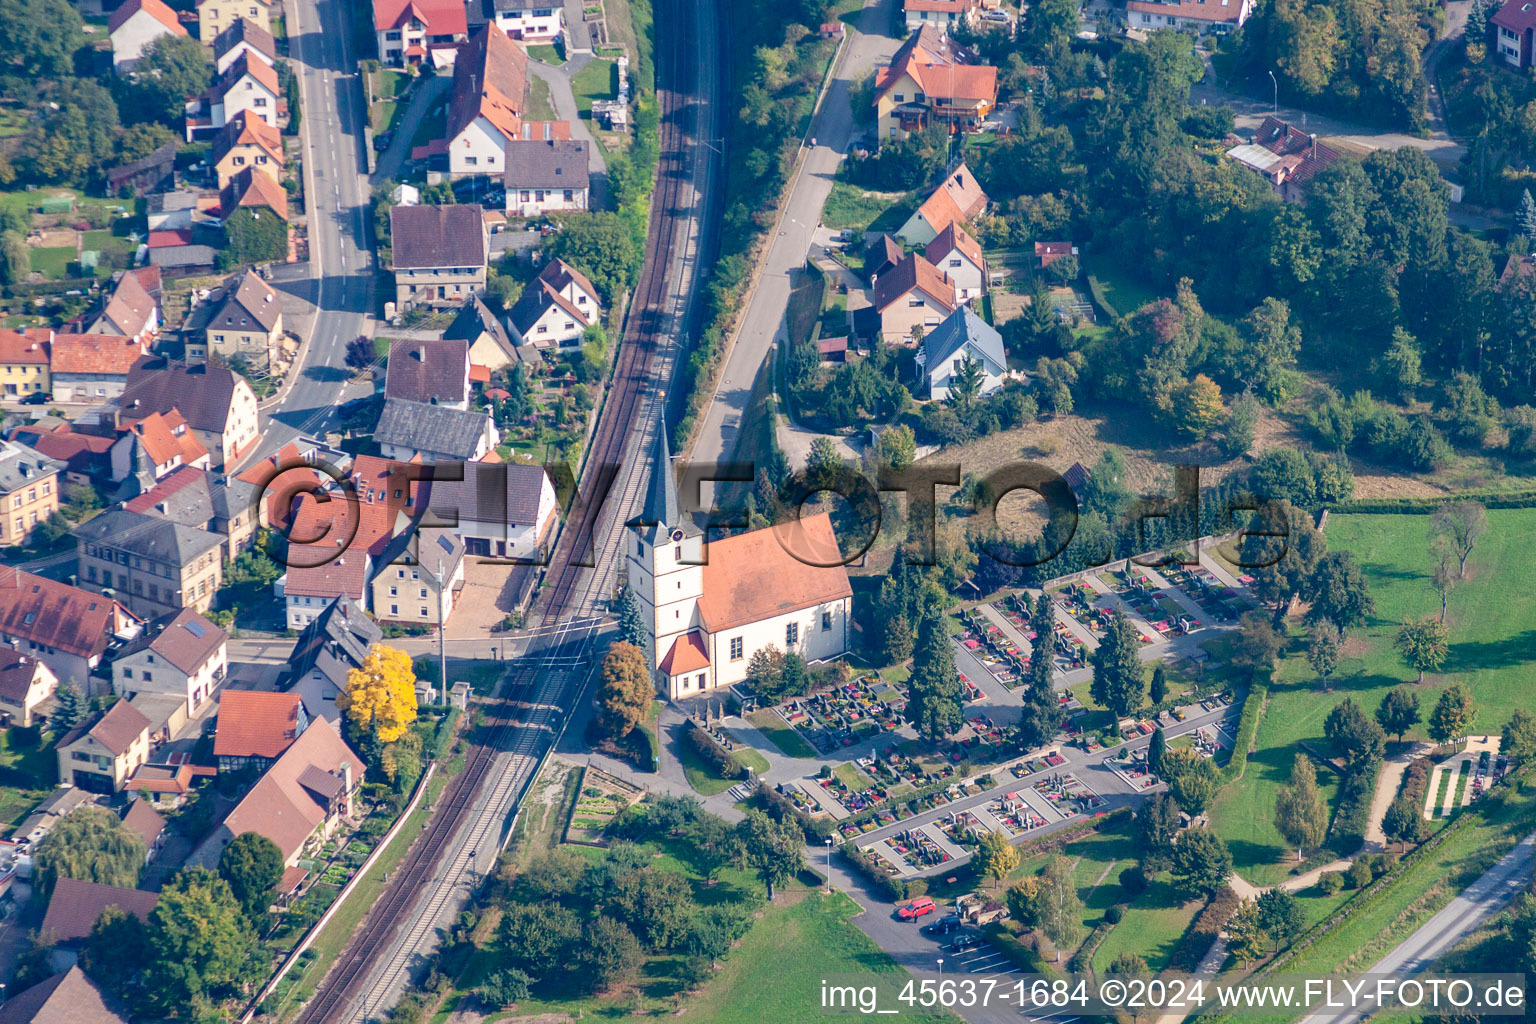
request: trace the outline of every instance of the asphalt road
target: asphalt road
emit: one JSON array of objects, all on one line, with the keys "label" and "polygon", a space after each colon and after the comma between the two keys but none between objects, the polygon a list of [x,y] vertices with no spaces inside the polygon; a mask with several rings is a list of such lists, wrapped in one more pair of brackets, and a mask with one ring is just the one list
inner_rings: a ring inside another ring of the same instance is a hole
[{"label": "asphalt road", "polygon": [[850,89],[880,61],[888,61],[901,42],[884,34],[893,19],[894,0],[868,0],[859,17],[859,31],[850,38],[809,134],[818,143],[806,152],[801,170],[791,186],[785,209],[722,374],[695,438],[689,461],[701,463],[724,461],[732,456],[755,377],[781,332],[787,308],[792,272],[803,266],[838,167],[848,149],[855,123],[849,100]]},{"label": "asphalt road", "polygon": [[[1534,831],[1455,898],[1449,904],[1368,970],[1370,974],[1410,975],[1423,971],[1475,929],[1479,927],[1518,895],[1529,881],[1536,842]],[[1318,1014],[1305,1018],[1302,1024],[1350,1024],[1361,1017],[1359,1013],[1345,1012],[1337,1014]]]},{"label": "asphalt road", "polygon": [[373,303],[373,258],[367,244],[368,188],[363,174],[363,94],[350,44],[350,16],[342,0],[293,0],[289,8],[290,57],[298,73],[301,92],[303,175],[310,254],[309,264],[274,270],[272,284],[313,304],[316,310],[293,381],[279,402],[262,413],[263,438],[246,461],[270,453],[299,435],[322,432],[342,400],[350,375],[345,366],[345,346],[363,332]]}]

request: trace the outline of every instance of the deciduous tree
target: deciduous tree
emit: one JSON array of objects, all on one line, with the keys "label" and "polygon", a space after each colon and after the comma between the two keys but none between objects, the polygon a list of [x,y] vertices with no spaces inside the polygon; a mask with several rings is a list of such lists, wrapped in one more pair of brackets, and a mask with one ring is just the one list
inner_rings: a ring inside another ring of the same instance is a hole
[{"label": "deciduous tree", "polygon": [[981,839],[973,856],[975,869],[979,876],[993,878],[994,887],[1017,867],[1019,862],[1019,853],[1002,832],[993,831],[985,834]]},{"label": "deciduous tree", "polygon": [[1444,536],[1458,559],[1458,576],[1464,579],[1466,562],[1477,542],[1488,528],[1486,509],[1480,502],[1464,500],[1447,503],[1435,512],[1431,521],[1431,536]]},{"label": "deciduous tree", "polygon": [[1476,711],[1471,692],[1461,682],[1453,682],[1441,694],[1429,719],[1429,731],[1432,738],[1442,744],[1456,740],[1466,734],[1476,716]]},{"label": "deciduous tree", "polygon": [[1391,804],[1383,815],[1382,826],[1383,835],[1389,840],[1399,841],[1403,853],[1409,843],[1417,844],[1427,838],[1429,831],[1428,823],[1424,820],[1421,802],[1400,797]]},{"label": "deciduous tree", "polygon": [[1232,872],[1232,856],[1223,840],[1207,829],[1196,828],[1187,830],[1180,836],[1172,851],[1172,871],[1175,883],[1181,891],[1191,896],[1210,897],[1220,890]]},{"label": "deciduous tree", "polygon": [[150,914],[149,939],[154,958],[146,974],[146,993],[148,1005],[163,1015],[184,1014],[187,1007],[206,1005],[239,992],[260,968],[256,954],[257,939],[227,883],[216,873],[203,868],[184,868],[162,889],[158,903]]},{"label": "deciduous tree", "polygon": [[1375,607],[1368,583],[1355,557],[1350,552],[1330,552],[1322,557],[1308,584],[1305,595],[1311,604],[1306,617],[1308,624],[1327,619],[1342,632],[1366,622],[1368,616],[1374,613]]},{"label": "deciduous tree", "polygon": [[1340,646],[1340,638],[1337,628],[1328,620],[1322,620],[1313,624],[1310,631],[1307,652],[1308,663],[1317,674],[1326,691],[1328,678],[1337,666]]},{"label": "deciduous tree", "polygon": [[1378,707],[1375,717],[1384,732],[1396,736],[1400,743],[1406,732],[1422,720],[1419,698],[1412,690],[1405,686],[1397,686],[1388,692]]},{"label": "deciduous tree", "polygon": [[401,650],[381,644],[374,644],[359,668],[349,670],[345,689],[337,697],[336,704],[356,733],[381,745],[397,740],[417,717],[416,676],[411,658]]},{"label": "deciduous tree", "polygon": [[1427,617],[1402,623],[1393,642],[1409,666],[1418,672],[1417,682],[1422,683],[1425,671],[1434,671],[1440,668],[1448,651],[1449,634],[1445,623],[1433,617]]},{"label": "deciduous tree", "polygon": [[1070,860],[1057,853],[1049,858],[1038,876],[1039,886],[1035,906],[1036,927],[1056,946],[1056,959],[1060,960],[1060,950],[1076,943],[1082,932],[1082,904],[1078,894]]},{"label": "deciduous tree", "polygon": [[1281,945],[1288,943],[1301,933],[1306,924],[1306,915],[1294,894],[1287,890],[1276,887],[1263,892],[1257,900],[1260,925],[1273,943],[1274,951],[1278,952]]},{"label": "deciduous tree", "polygon": [[256,832],[244,832],[233,839],[221,855],[218,868],[219,875],[226,881],[249,921],[258,925],[265,919],[274,891],[281,880],[285,866],[281,852],[272,840]]},{"label": "deciduous tree", "polygon": [[122,823],[118,816],[99,806],[87,805],[58,820],[38,844],[33,853],[34,886],[40,898],[46,901],[58,880],[63,877],[128,888],[134,888],[147,858],[143,838]]},{"label": "deciduous tree", "polygon": [[1384,746],[1384,734],[1379,725],[1364,714],[1352,698],[1347,697],[1329,712],[1324,725],[1324,731],[1336,755],[1343,757],[1353,766],[1381,758]]},{"label": "deciduous tree", "polygon": [[1317,785],[1316,772],[1310,758],[1299,752],[1294,758],[1289,781],[1281,787],[1277,795],[1274,821],[1278,831],[1295,848],[1298,863],[1303,859],[1304,851],[1320,846],[1326,834],[1328,819],[1328,807]]},{"label": "deciduous tree", "polygon": [[1507,757],[1512,767],[1520,767],[1531,761],[1536,755],[1536,715],[1523,708],[1517,708],[1502,730],[1500,754]]},{"label": "deciduous tree", "polygon": [[618,739],[628,735],[645,717],[655,696],[655,691],[643,649],[627,643],[615,642],[609,648],[603,662],[597,700],[600,726],[607,735]]},{"label": "deciduous tree", "polygon": [[794,876],[804,865],[805,842],[803,833],[793,820],[778,822],[760,811],[749,809],[738,827],[742,855],[747,866],[756,871],[764,883],[770,902],[774,897],[776,887]]},{"label": "deciduous tree", "polygon": [[1190,750],[1174,750],[1166,753],[1162,759],[1164,775],[1168,779],[1169,791],[1181,810],[1193,816],[1204,813],[1220,786],[1220,774],[1213,760]]}]

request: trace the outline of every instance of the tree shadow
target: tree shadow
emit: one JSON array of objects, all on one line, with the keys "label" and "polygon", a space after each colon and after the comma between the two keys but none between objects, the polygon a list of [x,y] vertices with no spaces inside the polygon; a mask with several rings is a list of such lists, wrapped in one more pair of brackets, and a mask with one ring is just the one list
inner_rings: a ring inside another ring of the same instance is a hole
[{"label": "tree shadow", "polygon": [[1506,668],[1531,661],[1536,655],[1536,629],[1528,629],[1523,632],[1494,641],[1451,643],[1445,669],[1445,673],[1459,673],[1482,669]]}]

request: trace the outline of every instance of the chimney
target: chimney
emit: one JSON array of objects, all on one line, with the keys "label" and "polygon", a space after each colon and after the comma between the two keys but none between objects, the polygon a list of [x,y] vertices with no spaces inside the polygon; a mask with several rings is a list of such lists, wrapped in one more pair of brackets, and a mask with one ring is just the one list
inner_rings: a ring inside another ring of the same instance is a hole
[{"label": "chimney", "polygon": [[424,344],[423,346],[418,347],[413,354],[418,361],[424,362],[426,358],[426,350]]}]

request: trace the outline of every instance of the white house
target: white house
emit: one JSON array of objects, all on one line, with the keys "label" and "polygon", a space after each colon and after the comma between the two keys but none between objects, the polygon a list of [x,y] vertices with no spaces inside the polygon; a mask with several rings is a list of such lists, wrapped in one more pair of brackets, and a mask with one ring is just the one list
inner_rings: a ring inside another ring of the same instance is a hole
[{"label": "white house", "polygon": [[173,696],[184,700],[186,713],[194,716],[223,682],[227,673],[227,633],[190,607],[180,611],[147,624],[143,632],[114,659],[112,667],[114,693],[129,699],[144,693]]},{"label": "white house", "polygon": [[504,179],[507,215],[528,218],[555,212],[588,210],[590,183],[588,145],[585,141],[551,138],[547,139],[510,141],[506,143]]},{"label": "white house", "polygon": [[980,0],[905,0],[902,4],[907,34],[916,31],[927,25],[936,27],[944,34],[956,27],[973,25],[982,6]]},{"label": "white house", "polygon": [[986,278],[986,265],[980,245],[958,222],[951,222],[935,239],[926,246],[924,254],[929,263],[953,281],[957,303],[967,303],[983,294]]},{"label": "white house", "polygon": [[812,662],[837,658],[847,651],[852,592],[828,515],[818,514],[793,523],[708,541],[682,512],[673,477],[664,421],[658,428],[646,501],[640,516],[633,522],[626,553],[629,583],[646,623],[659,690],[670,699],[696,696],[745,679],[752,654],[770,646],[797,653]]},{"label": "white house", "polygon": [[547,264],[508,313],[508,325],[517,344],[535,346],[540,349],[577,345],[588,327],[598,321],[601,311],[596,290],[588,278],[558,258]]},{"label": "white house", "polygon": [[281,88],[275,69],[259,54],[248,50],[241,53],[215,81],[206,94],[187,103],[186,135],[189,142],[198,136],[221,130],[242,110],[275,128],[279,126],[278,110]]},{"label": "white house", "polygon": [[559,36],[563,29],[563,7],[560,0],[490,0],[489,11],[495,23],[512,38],[527,41],[551,40]]},{"label": "white house", "polygon": [[958,309],[924,338],[917,360],[920,372],[929,385],[930,396],[936,400],[948,398],[955,375],[961,372],[967,360],[974,360],[981,372],[980,395],[990,394],[1002,387],[1002,377],[1007,368],[1004,346],[1000,335],[968,305]]},{"label": "white house", "polygon": [[477,462],[499,443],[499,434],[489,413],[386,397],[374,434],[384,458],[410,463],[418,456],[425,462],[452,461]]},{"label": "white house", "polygon": [[447,525],[462,538],[467,555],[525,560],[534,560],[552,534],[558,511],[556,495],[552,482],[542,467],[512,463],[465,463],[463,480],[433,480],[427,502],[433,520]]},{"label": "white house", "polygon": [[141,58],[144,50],[155,40],[165,35],[188,36],[187,32],[180,22],[175,11],[161,0],[126,0],[112,14],[107,25],[115,68],[126,71]]},{"label": "white house", "polygon": [[1126,13],[1128,28],[1135,30],[1151,31],[1163,28],[1177,29],[1201,34],[1226,34],[1242,26],[1252,12],[1252,0],[1149,0],[1127,0]]},{"label": "white house", "polygon": [[36,658],[7,648],[0,648],[0,725],[28,728],[34,724],[33,711],[55,694],[58,678],[48,666]]},{"label": "white house", "polygon": [[275,40],[269,31],[250,19],[242,17],[220,32],[214,40],[215,74],[223,75],[243,54],[249,53],[271,65],[275,65],[276,59]]},{"label": "white house", "polygon": [[523,116],[526,111],[527,79],[527,54],[498,27],[489,22],[458,49],[447,114],[449,170],[455,174],[500,174],[504,169],[504,152],[507,142],[521,137]]},{"label": "white house", "polygon": [[454,62],[458,44],[467,38],[467,6],[460,0],[374,0],[373,6],[378,52],[385,63],[403,66],[428,61],[439,65]]}]

